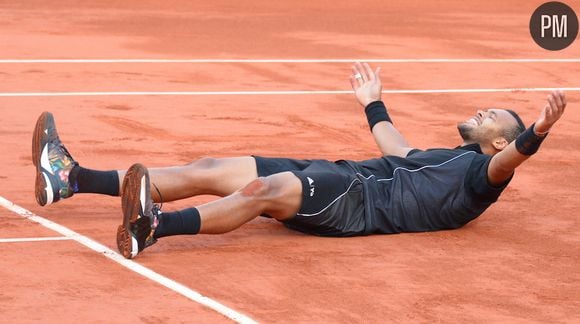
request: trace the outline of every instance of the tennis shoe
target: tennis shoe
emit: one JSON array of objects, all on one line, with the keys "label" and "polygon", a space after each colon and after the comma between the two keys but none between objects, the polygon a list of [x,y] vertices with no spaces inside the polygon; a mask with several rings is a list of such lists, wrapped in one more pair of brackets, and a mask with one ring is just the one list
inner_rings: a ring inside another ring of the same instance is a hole
[{"label": "tennis shoe", "polygon": [[123,224],[118,226],[117,235],[117,245],[120,253],[127,259],[131,259],[137,256],[141,251],[157,242],[153,235],[158,223],[158,216],[162,213],[157,205],[153,204],[150,191],[150,180],[148,171],[142,164],[135,164],[128,169],[123,181],[121,192],[122,198],[122,202]]},{"label": "tennis shoe", "polygon": [[60,140],[57,132],[53,115],[49,112],[43,112],[38,118],[33,135],[32,146],[32,159],[33,163],[36,168],[35,193],[36,200],[39,205],[43,206],[51,204],[65,198],[73,197],[74,191],[69,180],[70,171],[78,164],[67,150]]}]

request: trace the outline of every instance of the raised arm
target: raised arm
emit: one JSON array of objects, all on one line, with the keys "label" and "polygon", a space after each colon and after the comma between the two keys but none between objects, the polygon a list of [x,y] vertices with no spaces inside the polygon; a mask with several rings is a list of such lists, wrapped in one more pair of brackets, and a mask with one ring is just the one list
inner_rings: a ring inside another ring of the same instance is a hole
[{"label": "raised arm", "polygon": [[566,105],[566,98],[564,92],[560,91],[554,91],[548,96],[547,101],[537,121],[504,149],[493,156],[487,169],[489,183],[493,185],[501,185],[511,177],[515,169],[537,151],[541,143],[553,125],[563,115]]},{"label": "raised arm", "polygon": [[387,113],[384,105],[381,100],[381,94],[382,86],[380,78],[380,67],[374,72],[367,63],[362,63],[356,62],[353,66],[353,74],[350,78],[351,84],[359,103],[364,107],[372,134],[379,149],[383,155],[393,155],[402,157],[406,157],[408,153],[412,149],[402,135],[394,126]]}]

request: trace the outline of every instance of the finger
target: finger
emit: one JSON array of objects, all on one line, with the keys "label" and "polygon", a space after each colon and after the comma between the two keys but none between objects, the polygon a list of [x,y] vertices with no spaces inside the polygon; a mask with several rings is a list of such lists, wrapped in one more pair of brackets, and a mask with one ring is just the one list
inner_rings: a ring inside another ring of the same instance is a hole
[{"label": "finger", "polygon": [[554,98],[554,100],[558,108],[560,111],[563,106],[563,104],[560,92],[558,91],[554,91],[552,95]]},{"label": "finger", "polygon": [[551,105],[547,104],[546,105],[544,109],[544,113],[545,117],[546,120],[550,121],[552,117],[552,109]]},{"label": "finger", "polygon": [[565,98],[562,92],[560,90],[559,92],[558,99],[560,102],[559,106],[558,104],[558,108],[557,115],[558,113],[558,118],[560,118],[564,112],[566,105],[564,102]]},{"label": "finger", "polygon": [[350,83],[354,91],[356,92],[356,91],[359,87],[357,80],[355,79],[353,75],[352,74],[349,78]]},{"label": "finger", "polygon": [[552,113],[552,104],[549,102],[553,99],[551,99],[551,95],[548,95],[547,98],[544,109],[544,116],[546,120],[549,120],[551,117]]},{"label": "finger", "polygon": [[353,77],[356,81],[356,82],[360,88],[364,82],[364,81],[360,72],[358,68],[355,63],[352,68],[353,72],[352,78]]},{"label": "finger", "polygon": [[551,93],[548,97],[548,101],[552,109],[553,110],[557,110],[557,108],[555,100],[553,95]]},{"label": "finger", "polygon": [[363,63],[363,68],[364,66],[367,76],[368,74],[369,81],[375,81],[375,75],[372,70],[368,63]]},{"label": "finger", "polygon": [[365,68],[363,66],[360,62],[356,62],[355,65],[357,65],[357,69],[361,75],[363,79],[364,83],[365,82],[369,81],[369,77],[366,72]]},{"label": "finger", "polygon": [[566,97],[564,91],[560,90],[558,90],[559,100],[560,98],[561,104],[560,109],[560,113],[561,115],[564,111],[566,107]]},{"label": "finger", "polygon": [[565,92],[563,90],[559,90],[560,94],[561,92],[562,99],[564,106],[564,108],[567,104],[567,98]]},{"label": "finger", "polygon": [[382,68],[378,67],[375,72],[376,79],[374,80],[378,81],[379,84],[383,82],[381,82],[380,73],[381,69]]}]

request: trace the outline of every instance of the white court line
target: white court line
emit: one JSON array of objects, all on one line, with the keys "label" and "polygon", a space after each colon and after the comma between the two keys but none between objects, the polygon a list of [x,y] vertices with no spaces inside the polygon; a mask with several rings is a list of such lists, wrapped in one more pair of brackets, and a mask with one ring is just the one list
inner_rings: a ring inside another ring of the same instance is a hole
[{"label": "white court line", "polygon": [[216,301],[204,296],[197,292],[158,273],[131,260],[126,259],[118,253],[99,243],[68,228],[37,215],[23,208],[0,196],[0,206],[4,207],[9,210],[25,218],[61,234],[116,262],[125,267],[184,296],[193,301],[208,307],[229,318],[239,323],[256,323],[256,321],[225,306]]},{"label": "white court line", "polygon": [[503,59],[495,58],[466,58],[448,59],[442,58],[394,59],[374,59],[354,58],[352,59],[1,59],[0,64],[19,64],[42,63],[55,64],[78,63],[351,63],[356,62],[383,63],[576,63],[580,62],[580,58],[562,58],[558,59],[524,58]]},{"label": "white court line", "polygon": [[[298,91],[154,91],[124,92],[10,92],[0,93],[0,97],[69,97],[92,96],[202,96],[225,95],[300,95],[353,94],[353,90],[333,90],[311,91],[303,91]],[[389,94],[428,94],[451,93],[483,93],[506,92],[538,92],[558,90],[571,91],[580,91],[580,87],[563,87],[559,88],[549,87],[540,87],[538,88],[497,88],[463,89],[419,89],[383,90],[382,93]]]},{"label": "white court line", "polygon": [[64,237],[44,237],[24,238],[10,238],[0,239],[0,243],[10,243],[31,242],[38,242],[53,241],[72,240],[72,238],[63,236]]}]

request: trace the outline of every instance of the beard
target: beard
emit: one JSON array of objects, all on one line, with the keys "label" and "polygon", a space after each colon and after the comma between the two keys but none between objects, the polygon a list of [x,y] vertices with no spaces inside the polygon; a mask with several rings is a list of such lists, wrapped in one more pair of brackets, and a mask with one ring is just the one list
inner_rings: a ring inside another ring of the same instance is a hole
[{"label": "beard", "polygon": [[467,122],[462,122],[457,125],[457,129],[458,129],[460,135],[464,141],[474,141],[475,139],[475,126]]}]

